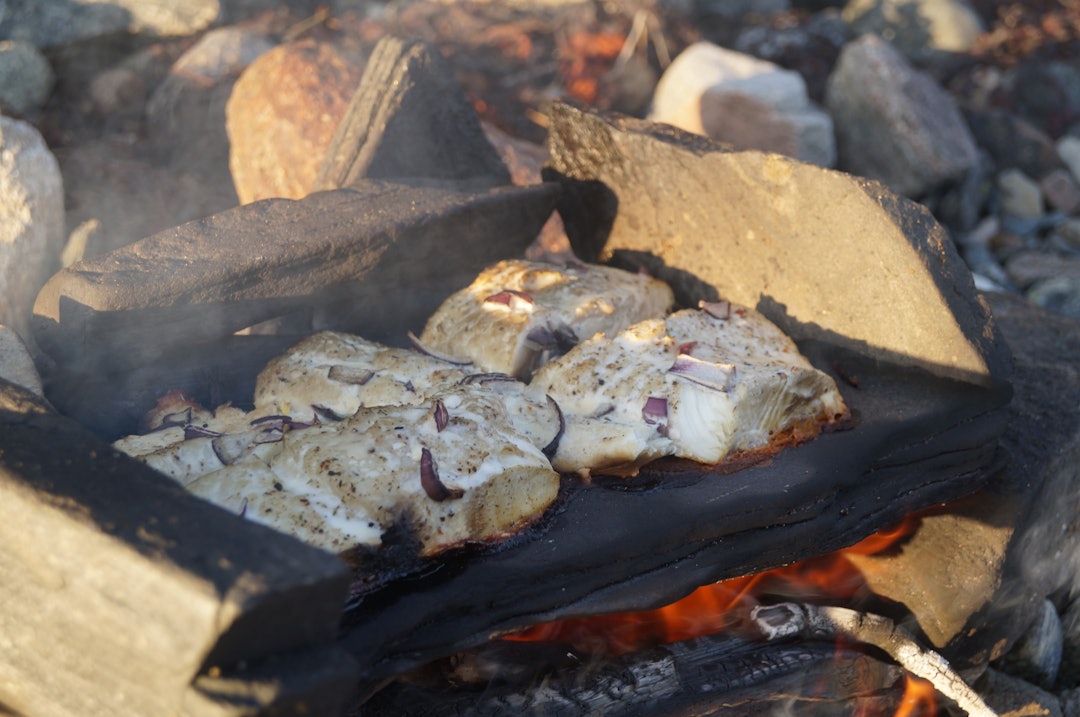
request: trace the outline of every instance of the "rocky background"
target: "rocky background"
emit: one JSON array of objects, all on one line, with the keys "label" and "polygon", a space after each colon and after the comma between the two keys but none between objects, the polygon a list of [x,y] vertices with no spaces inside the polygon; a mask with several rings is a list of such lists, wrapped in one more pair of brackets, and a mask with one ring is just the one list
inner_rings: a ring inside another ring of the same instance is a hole
[{"label": "rocky background", "polygon": [[[1080,0],[607,0],[325,0],[97,0],[0,0],[0,375],[41,393],[26,327],[37,289],[57,269],[195,218],[265,197],[302,197],[309,192],[330,139],[358,83],[374,43],[386,33],[427,39],[447,58],[518,184],[536,182],[545,157],[546,104],[567,97],[598,107],[665,121],[743,148],[766,149],[881,181],[928,207],[948,231],[984,291],[993,292],[995,311],[1022,317],[1017,327],[1039,316],[1054,336],[1078,337],[1080,315]],[[1033,656],[999,666],[1047,689],[1037,699],[1053,713],[1080,714],[1080,601],[1047,604],[1050,638],[1034,637]],[[1049,366],[1060,380],[1077,381],[1075,354]],[[556,227],[544,236],[543,251],[566,250]]]}]

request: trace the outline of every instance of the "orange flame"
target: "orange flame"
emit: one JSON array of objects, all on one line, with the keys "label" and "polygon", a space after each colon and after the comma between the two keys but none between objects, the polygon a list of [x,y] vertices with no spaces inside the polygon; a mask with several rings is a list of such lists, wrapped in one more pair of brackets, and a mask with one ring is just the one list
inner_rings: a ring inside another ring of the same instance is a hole
[{"label": "orange flame", "polygon": [[906,678],[905,690],[894,717],[925,717],[936,714],[936,704],[935,691],[931,683],[920,678],[914,677],[909,674]]},{"label": "orange flame", "polygon": [[869,555],[881,552],[914,532],[920,519],[910,516],[896,526],[872,535],[850,547],[832,554],[750,576],[741,577],[701,587],[679,601],[654,610],[568,619],[534,626],[507,636],[503,639],[523,641],[556,641],[570,644],[580,651],[593,654],[619,655],[653,645],[677,641],[714,633],[734,625],[742,614],[758,603],[757,596],[765,593],[801,600],[828,598],[847,601],[855,599],[867,589],[861,573],[846,557],[854,554]]}]

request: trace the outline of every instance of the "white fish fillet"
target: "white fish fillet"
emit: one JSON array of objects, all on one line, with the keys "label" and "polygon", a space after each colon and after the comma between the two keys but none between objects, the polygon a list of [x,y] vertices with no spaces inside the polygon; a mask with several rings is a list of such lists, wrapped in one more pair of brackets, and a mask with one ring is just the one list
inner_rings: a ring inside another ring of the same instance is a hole
[{"label": "white fish fillet", "polygon": [[571,346],[600,332],[612,334],[640,320],[664,315],[673,303],[672,290],[664,283],[650,277],[604,266],[574,264],[565,266],[520,260],[505,260],[484,270],[471,285],[448,298],[428,321],[421,336],[424,345],[444,354],[471,360],[478,370],[503,373],[527,380],[549,355],[563,352]]},{"label": "white fish fillet", "polygon": [[[263,524],[288,532],[315,546],[337,552],[359,545],[378,547],[383,532],[403,520],[422,542],[421,555],[430,555],[463,543],[488,541],[505,536],[536,520],[557,496],[560,478],[541,451],[513,427],[506,409],[495,393],[478,386],[461,386],[437,395],[445,411],[445,422],[436,419],[434,400],[421,405],[362,408],[342,422],[293,431],[286,435],[279,450],[266,461],[247,461],[207,475],[188,486],[193,493]],[[446,494],[440,501],[423,485],[421,464],[426,450]]]},{"label": "white fish fillet", "polygon": [[531,384],[552,396],[564,413],[567,427],[552,462],[559,471],[586,473],[612,469],[626,470],[662,456],[677,456],[705,463],[718,463],[733,452],[764,448],[788,431],[816,432],[821,424],[842,419],[848,412],[832,378],[811,366],[788,337],[756,311],[732,306],[730,317],[722,320],[700,310],[678,311],[667,318],[642,321],[611,338],[597,335],[539,370]]},{"label": "white fish fillet", "polygon": [[426,401],[432,393],[457,383],[468,374],[464,369],[410,350],[385,346],[354,335],[339,332],[323,331],[306,338],[275,359],[271,360],[257,378],[254,398],[256,410],[287,415],[300,422],[313,422],[319,412],[343,418],[351,415],[362,406],[413,405]]}]

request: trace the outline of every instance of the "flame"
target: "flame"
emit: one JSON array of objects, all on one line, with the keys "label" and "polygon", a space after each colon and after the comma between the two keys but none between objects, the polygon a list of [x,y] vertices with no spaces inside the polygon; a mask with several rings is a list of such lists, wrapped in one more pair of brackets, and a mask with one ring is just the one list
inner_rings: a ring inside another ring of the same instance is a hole
[{"label": "flame", "polygon": [[566,94],[571,97],[586,103],[593,103],[597,100],[600,89],[600,78],[614,63],[626,40],[624,35],[612,32],[594,32],[579,31],[573,33],[560,43],[559,54],[562,59],[560,73]]},{"label": "flame", "polygon": [[905,690],[894,717],[921,717],[936,714],[936,701],[934,688],[930,682],[908,674],[906,678]]},{"label": "flame", "polygon": [[581,652],[614,656],[651,646],[714,633],[733,626],[752,607],[758,603],[757,595],[766,594],[800,600],[829,599],[847,601],[856,600],[868,590],[859,570],[847,559],[847,555],[872,555],[886,550],[914,532],[920,520],[912,515],[897,525],[874,534],[853,546],[831,554],[792,565],[701,587],[679,601],[654,610],[569,619],[533,626],[503,638],[521,641],[556,641],[570,644]]}]

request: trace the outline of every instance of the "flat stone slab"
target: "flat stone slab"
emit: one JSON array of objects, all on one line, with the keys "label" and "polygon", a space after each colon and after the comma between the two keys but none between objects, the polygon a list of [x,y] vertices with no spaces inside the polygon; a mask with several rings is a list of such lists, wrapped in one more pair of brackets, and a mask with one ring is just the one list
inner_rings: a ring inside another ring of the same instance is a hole
[{"label": "flat stone slab", "polygon": [[483,267],[505,257],[519,255],[536,236],[553,208],[558,189],[554,184],[463,192],[424,179],[405,184],[370,180],[346,189],[318,193],[300,200],[274,199],[252,203],[162,232],[96,259],[80,262],[54,275],[37,296],[33,326],[38,344],[59,362],[117,369],[145,364],[201,341],[222,337],[273,317],[325,307],[351,307],[351,325],[337,327],[369,335],[380,335],[390,322],[403,334],[408,327],[418,327],[449,293],[468,284]]},{"label": "flat stone slab", "polygon": [[[0,379],[0,553],[0,583],[4,584],[0,629],[0,704],[23,714],[89,717],[124,714],[155,715],[179,714],[201,675],[235,675],[245,663],[262,676],[264,701],[288,702],[289,684],[305,693],[309,688],[299,676],[274,673],[273,659],[300,649],[312,653],[310,679],[348,694],[344,681],[356,667],[333,643],[348,583],[348,568],[335,555],[311,548],[290,537],[240,519],[189,494],[168,478],[117,452],[77,423],[54,413],[32,393]],[[238,708],[196,714],[240,715]],[[250,701],[242,715],[264,714]],[[309,669],[292,662],[293,671]]]},{"label": "flat stone slab", "polygon": [[987,309],[976,294],[970,274],[943,229],[925,208],[889,191],[883,185],[774,154],[728,151],[704,138],[639,120],[594,113],[564,103],[551,107],[550,162],[544,176],[564,183],[559,208],[573,247],[582,259],[643,268],[673,284],[678,300],[691,305],[701,298],[722,298],[755,307],[795,337],[818,339],[898,364],[923,367],[939,375],[985,384],[998,382],[1008,376],[1010,358]]}]

